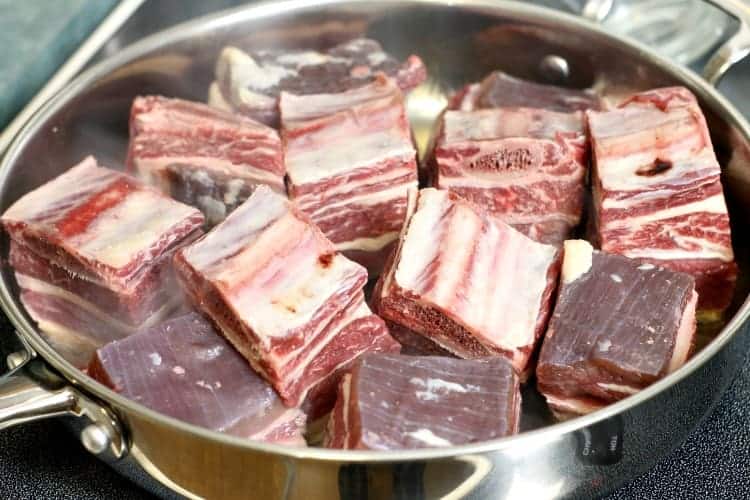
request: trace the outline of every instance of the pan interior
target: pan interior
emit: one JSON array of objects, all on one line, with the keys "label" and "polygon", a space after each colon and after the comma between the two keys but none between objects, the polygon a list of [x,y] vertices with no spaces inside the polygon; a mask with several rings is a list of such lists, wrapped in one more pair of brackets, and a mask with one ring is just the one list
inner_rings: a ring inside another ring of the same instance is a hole
[{"label": "pan interior", "polygon": [[[594,31],[579,31],[574,23],[539,15],[539,10],[497,2],[493,8],[468,2],[462,7],[416,1],[412,2],[309,4],[297,2],[294,15],[283,15],[284,7],[264,9],[260,15],[243,15],[244,10],[203,24],[191,23],[191,30],[171,31],[168,36],[152,38],[90,72],[71,90],[62,94],[32,126],[27,135],[9,154],[0,173],[0,210],[4,210],[16,199],[66,170],[91,153],[104,165],[122,169],[127,151],[129,107],[136,95],[156,94],[204,101],[212,78],[214,61],[223,46],[232,45],[245,49],[324,48],[360,35],[379,40],[386,50],[403,59],[414,52],[428,64],[429,80],[411,93],[407,106],[421,155],[427,146],[437,117],[453,91],[497,68],[521,78],[547,82],[550,76],[543,63],[551,55],[567,60],[569,75],[562,84],[576,88],[594,87],[609,97],[660,86],[684,84],[675,72],[649,56]],[[734,302],[724,320],[728,320],[736,313],[750,290],[748,268],[750,253],[746,230],[750,213],[750,145],[740,128],[705,89],[688,84],[701,100],[723,171],[723,180],[731,217],[735,251],[740,271]],[[550,424],[552,419],[540,395],[530,388],[524,392],[523,429],[528,430]],[[14,301],[8,305],[16,314],[23,314],[14,278],[8,266],[2,266],[2,278]],[[699,347],[706,346],[719,334],[726,321],[701,324]],[[3,257],[7,257],[8,241],[3,233],[0,246]]]}]

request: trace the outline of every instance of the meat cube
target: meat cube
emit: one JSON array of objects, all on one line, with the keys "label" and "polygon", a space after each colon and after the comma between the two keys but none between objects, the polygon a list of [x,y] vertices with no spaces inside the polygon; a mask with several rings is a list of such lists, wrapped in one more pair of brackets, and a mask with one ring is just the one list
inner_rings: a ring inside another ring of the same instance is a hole
[{"label": "meat cube", "polygon": [[412,142],[401,92],[393,81],[382,76],[364,87],[336,94],[294,95],[283,91],[280,100],[286,163],[289,182],[289,196],[345,255],[367,267],[372,275],[378,274],[403,225],[408,189],[417,186],[416,152]]},{"label": "meat cube", "polygon": [[527,374],[532,351],[545,328],[559,269],[558,248],[533,241],[479,207],[449,192],[428,188],[420,191],[409,208],[413,213],[403,231],[392,263],[384,273],[378,286],[377,311],[383,318],[422,335],[458,357],[471,358],[499,355],[508,357],[520,373]]},{"label": "meat cube", "polygon": [[264,184],[281,193],[285,193],[284,178],[285,173],[280,138],[275,130],[248,118],[212,108],[205,104],[156,96],[136,97],[132,105],[130,121],[130,140],[127,164],[130,171],[179,201],[200,208],[210,225],[218,223],[248,197],[257,185]]},{"label": "meat cube", "polygon": [[22,197],[2,215],[2,223],[11,238],[10,261],[21,289],[21,299],[30,315],[57,344],[67,343],[84,346],[89,350],[161,320],[173,311],[181,301],[181,296],[174,293],[175,278],[170,262],[175,250],[200,236],[203,218],[199,211],[175,201],[121,173],[98,166],[95,160],[91,156],[62,175]]},{"label": "meat cube", "polygon": [[336,253],[333,245],[308,218],[285,198],[260,185],[250,198],[202,239],[178,253],[175,259],[178,276],[194,305],[210,318],[220,331],[243,355],[257,372],[272,384],[287,405],[298,407],[318,384],[335,389],[331,375],[368,349],[398,349],[398,344],[390,338],[383,322],[373,316],[364,302],[362,289],[367,280],[367,270]]},{"label": "meat cube", "polygon": [[383,450],[451,446],[494,439],[518,433],[521,397],[519,389],[519,378],[508,361],[503,358],[490,358],[478,360],[465,360],[433,356],[417,357],[386,354],[368,354],[358,359],[351,374],[342,381],[336,405],[329,421],[325,445],[332,448]]},{"label": "meat cube", "polygon": [[376,73],[381,72],[395,79],[402,90],[407,91],[421,84],[426,78],[426,68],[420,58],[414,55],[408,57],[406,61],[400,62],[384,51],[378,42],[360,37],[336,46],[325,52],[306,50],[266,50],[249,53],[235,47],[227,47],[222,51],[216,64],[215,79],[209,90],[209,104],[216,107],[241,113],[274,127],[278,125],[278,99],[281,92],[285,91],[298,95],[337,93],[367,85],[376,79]]},{"label": "meat cube", "polygon": [[442,130],[434,152],[434,169],[432,185],[454,192],[474,202],[499,216],[506,222],[533,239],[545,243],[560,245],[580,222],[583,209],[588,152],[583,113],[566,113],[530,108],[498,108],[475,111],[447,111],[443,117]]},{"label": "meat cube", "polygon": [[560,416],[588,413],[637,392],[685,363],[692,347],[696,328],[695,311],[698,298],[694,280],[690,275],[619,256],[593,250],[588,242],[581,240],[565,241],[561,281],[556,303],[542,347],[536,373],[539,389],[552,409]]},{"label": "meat cube", "polygon": [[117,292],[127,293],[141,284],[153,264],[172,252],[188,238],[200,233],[204,218],[198,210],[175,201],[119,172],[98,166],[91,156],[53,180],[20,198],[5,212],[0,220],[11,238],[40,256],[76,275]]},{"label": "meat cube", "polygon": [[90,363],[88,372],[90,376],[128,398],[164,414],[195,425],[249,439],[304,446],[305,415],[301,410],[286,408],[271,387],[251,369],[242,357],[199,314],[191,313],[171,320],[100,348]]},{"label": "meat cube", "polygon": [[593,186],[595,213],[595,240],[603,251],[619,254],[694,275],[699,298],[698,310],[707,316],[718,316],[731,303],[737,271],[732,248],[729,219],[720,180],[721,171],[713,148],[705,119],[694,96],[684,87],[671,87],[636,94],[611,111],[587,113],[594,156]]},{"label": "meat cube", "polygon": [[601,105],[599,98],[595,93],[589,90],[578,90],[550,85],[546,85],[516,78],[500,71],[496,71],[491,73],[480,82],[467,85],[454,95],[449,102],[449,109],[468,111],[487,108],[508,107],[523,107],[547,109],[551,111],[564,112],[582,111],[589,109],[599,109]]}]

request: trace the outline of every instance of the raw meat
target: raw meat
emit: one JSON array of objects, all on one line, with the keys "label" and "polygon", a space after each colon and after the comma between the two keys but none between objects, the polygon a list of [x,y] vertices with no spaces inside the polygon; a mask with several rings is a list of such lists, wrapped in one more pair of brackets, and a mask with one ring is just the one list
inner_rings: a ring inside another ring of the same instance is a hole
[{"label": "raw meat", "polygon": [[136,97],[132,106],[130,120],[130,142],[127,162],[129,170],[150,184],[160,188],[163,192],[184,203],[198,207],[204,214],[210,226],[218,223],[248,197],[257,185],[264,184],[281,193],[285,192],[284,178],[285,172],[280,139],[276,131],[253,120],[213,108],[205,104],[156,96]]},{"label": "raw meat", "polygon": [[280,104],[290,197],[300,209],[307,213],[329,239],[350,258],[366,266],[373,275],[378,275],[404,221],[408,189],[417,186],[416,151],[413,146],[401,92],[393,81],[382,76],[366,86],[336,94],[296,95],[282,92]]},{"label": "raw meat", "polygon": [[96,161],[91,156],[62,175],[22,197],[3,214],[2,223],[11,238],[10,258],[21,292],[21,299],[30,315],[57,344],[74,344],[88,350],[162,320],[181,304],[182,296],[173,292],[176,284],[170,262],[175,250],[200,236],[203,218],[199,211],[175,201],[121,173],[97,166]]},{"label": "raw meat", "polygon": [[419,57],[411,54],[403,64],[384,52],[379,43],[371,39],[358,38],[336,46],[325,52],[308,50],[286,51],[266,50],[249,53],[234,47],[226,47],[221,53],[216,65],[215,80],[209,91],[209,105],[244,114],[275,127],[279,119],[277,105],[280,92],[285,91],[298,95],[336,93],[357,88],[372,82],[379,71],[395,79],[402,90],[407,91],[421,84],[426,78],[426,68]]},{"label": "raw meat", "polygon": [[88,372],[90,376],[130,399],[159,412],[195,425],[249,439],[304,446],[305,415],[301,410],[286,408],[271,387],[250,368],[242,357],[198,314],[191,313],[171,320],[100,348],[90,363]]},{"label": "raw meat", "polygon": [[551,111],[564,112],[582,111],[589,109],[599,109],[601,105],[599,98],[595,93],[589,90],[579,90],[537,83],[530,81],[518,79],[500,71],[491,72],[482,82],[467,85],[454,95],[449,102],[449,109],[468,111],[487,108],[508,107],[524,107],[546,109]]},{"label": "raw meat", "polygon": [[536,371],[539,391],[544,394],[551,408],[560,416],[587,413],[635,393],[684,364],[692,348],[696,326],[695,309],[698,298],[692,276],[619,256],[594,251],[590,244],[582,240],[565,241],[561,282],[554,311],[543,343]]},{"label": "raw meat", "polygon": [[694,96],[684,87],[671,87],[636,94],[611,111],[587,113],[594,156],[593,187],[596,225],[594,238],[602,250],[692,274],[696,280],[696,287],[700,298],[698,309],[708,316],[718,315],[731,303],[737,271],[732,248],[729,219],[720,180],[720,168],[714,152],[705,119]]},{"label": "raw meat", "polygon": [[390,338],[384,323],[372,314],[364,302],[362,289],[367,279],[366,269],[336,253],[333,245],[308,218],[285,198],[260,185],[250,198],[197,243],[180,251],[174,259],[178,275],[192,302],[210,318],[224,336],[239,350],[257,372],[272,384],[287,405],[298,407],[318,384],[328,385],[333,392],[338,369],[369,349],[398,349],[398,344]]},{"label": "raw meat", "polygon": [[470,358],[497,355],[507,356],[520,373],[527,374],[532,351],[545,328],[559,269],[558,248],[533,241],[479,207],[450,192],[427,188],[412,197],[410,210],[411,216],[403,231],[392,264],[385,270],[378,287],[379,295],[375,300],[377,311],[383,318],[427,337],[441,347],[459,357]]},{"label": "raw meat", "polygon": [[583,113],[566,113],[530,108],[497,108],[475,111],[447,111],[443,117],[442,130],[434,152],[434,171],[432,183],[435,187],[452,191],[474,202],[499,216],[506,222],[533,239],[545,243],[560,245],[580,222],[585,194],[585,181],[588,158],[588,150]]},{"label": "raw meat", "polygon": [[381,354],[368,354],[358,359],[351,374],[342,381],[336,405],[329,421],[325,445],[333,448],[390,450],[395,449],[434,447],[458,445],[504,437],[518,432],[521,397],[519,389],[519,378],[508,361],[503,358],[464,360],[432,356],[422,357]]},{"label": "raw meat", "polygon": [[73,274],[118,292],[127,293],[138,287],[159,258],[172,252],[186,239],[200,232],[204,218],[198,210],[172,200],[155,190],[143,185],[127,175],[99,166],[91,156],[48,183],[25,195],[11,206],[1,218],[4,227],[12,239]]}]

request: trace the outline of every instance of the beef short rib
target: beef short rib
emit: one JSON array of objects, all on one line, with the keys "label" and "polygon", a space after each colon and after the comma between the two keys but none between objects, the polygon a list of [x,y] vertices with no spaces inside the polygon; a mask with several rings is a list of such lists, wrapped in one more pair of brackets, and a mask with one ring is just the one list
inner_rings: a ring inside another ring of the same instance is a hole
[{"label": "beef short rib", "polygon": [[[257,372],[274,387],[288,406],[300,406],[312,392],[319,398],[333,397],[321,393],[320,385],[335,390],[335,378],[342,368],[363,352],[372,349],[398,350],[399,345],[391,339],[383,322],[372,314],[364,301],[362,289],[367,279],[366,269],[335,252],[333,245],[308,218],[286,199],[264,186],[259,186],[248,199],[202,239],[178,253],[175,262],[180,281],[194,305],[211,319],[218,329],[242,354]],[[307,402],[319,412],[327,410],[315,402]]]},{"label": "beef short rib", "polygon": [[136,97],[132,106],[130,120],[130,142],[127,162],[129,170],[175,199],[198,208],[203,212],[209,225],[215,225],[247,198],[258,184],[265,184],[280,193],[285,193],[284,178],[285,173],[280,138],[275,130],[248,118],[212,108],[201,103],[155,96]]},{"label": "beef short rib", "polygon": [[394,78],[400,88],[404,91],[414,88],[426,79],[426,68],[419,57],[412,55],[401,63],[384,51],[377,41],[360,38],[336,46],[323,53],[310,50],[265,50],[249,53],[235,47],[226,47],[221,53],[216,65],[215,80],[209,91],[209,104],[216,107],[241,113],[272,126],[278,126],[278,96],[284,91],[299,95],[338,93],[370,84],[379,72]]},{"label": "beef short rib", "polygon": [[697,299],[693,279],[690,275],[630,259],[593,250],[588,242],[581,240],[565,241],[561,281],[556,303],[542,347],[536,372],[539,389],[552,409],[561,417],[589,412],[635,393],[684,364],[692,347],[696,327],[695,310]]},{"label": "beef short rib", "polygon": [[519,389],[519,379],[508,360],[501,358],[466,360],[433,356],[420,357],[386,354],[367,354],[357,361],[351,374],[346,376],[342,382],[335,407],[329,420],[325,444],[332,448],[383,450],[451,446],[494,439],[518,433],[521,397]]},{"label": "beef short rib", "polygon": [[496,108],[473,111],[448,111],[443,115],[442,128],[434,153],[434,170],[431,181],[435,187],[452,191],[482,206],[534,240],[560,246],[580,221],[584,203],[588,148],[583,114],[579,112],[567,113],[529,108]]},{"label": "beef short rib", "polygon": [[720,168],[714,152],[705,119],[694,96],[684,87],[670,87],[636,94],[623,102],[618,108],[603,112],[587,112],[592,141],[594,167],[592,179],[595,211],[594,238],[602,250],[692,274],[695,278],[699,299],[698,309],[707,316],[718,316],[731,302],[737,270],[732,249],[729,219],[720,180]]},{"label": "beef short rib", "polygon": [[591,90],[580,90],[550,85],[541,84],[526,80],[518,79],[500,71],[496,71],[491,73],[480,82],[468,84],[451,97],[449,104],[449,109],[468,111],[491,108],[506,107],[518,107],[537,108],[560,112],[568,112],[581,111],[589,109],[599,109],[601,105],[599,97]]},{"label": "beef short rib", "polygon": [[558,248],[533,241],[479,207],[450,192],[427,188],[412,196],[410,208],[411,215],[402,233],[391,264],[381,277],[374,302],[377,312],[385,319],[427,337],[444,349],[463,359],[498,355],[509,357],[519,373],[527,373],[532,352],[545,328],[559,268]]},{"label": "beef short rib", "polygon": [[332,94],[298,95],[282,92],[280,104],[285,158],[289,183],[289,196],[345,255],[367,267],[371,275],[379,274],[404,222],[408,188],[417,187],[416,152],[412,143],[401,91],[392,80],[382,76],[369,84],[353,90]]},{"label": "beef short rib", "polygon": [[55,337],[58,345],[68,342],[93,348],[162,319],[181,302],[181,295],[174,293],[175,282],[170,262],[175,250],[202,234],[203,217],[199,211],[176,201],[124,174],[99,166],[90,156],[78,165],[16,201],[2,216],[2,223],[11,238],[10,263],[14,268],[27,311],[47,334]]}]

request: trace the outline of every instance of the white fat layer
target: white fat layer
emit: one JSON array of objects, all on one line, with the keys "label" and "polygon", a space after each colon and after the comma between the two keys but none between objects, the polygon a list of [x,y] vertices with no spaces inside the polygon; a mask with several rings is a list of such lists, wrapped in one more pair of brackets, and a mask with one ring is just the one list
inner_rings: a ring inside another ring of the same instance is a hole
[{"label": "white fat layer", "polygon": [[481,387],[470,384],[463,385],[437,378],[431,378],[423,379],[414,377],[409,380],[411,384],[426,389],[415,393],[418,398],[424,400],[437,400],[443,394],[450,392],[464,393],[481,391]]},{"label": "white fat layer", "polygon": [[[142,325],[132,326],[113,317],[90,302],[64,289],[36,279],[27,275],[16,273],[16,278],[20,288],[42,294],[58,298],[66,301],[85,311],[100,320],[107,323],[114,329],[123,334],[130,334]],[[153,324],[153,318],[163,316],[166,308],[171,308],[174,304],[166,304],[141,324]]]},{"label": "white fat layer", "polygon": [[[100,213],[84,232],[74,235],[69,241],[71,246],[78,248],[81,253],[102,264],[117,268],[123,267],[132,262],[139,252],[145,251],[157,245],[169,246],[176,238],[170,231],[175,225],[196,213],[193,208],[157,194],[150,190],[131,192],[122,202]],[[165,233],[170,237],[165,241]]]},{"label": "white fat layer", "polygon": [[222,225],[218,226],[211,231],[201,240],[183,251],[186,259],[192,266],[199,270],[204,270],[213,264],[220,265],[230,256],[238,252],[253,239],[257,237],[258,232],[266,225],[284,216],[289,210],[288,201],[283,197],[275,193],[268,187],[260,186],[255,190],[253,195],[227,217]]},{"label": "white fat layer", "polygon": [[588,414],[598,410],[604,406],[603,404],[597,404],[587,401],[581,400],[574,398],[569,398],[561,399],[549,394],[544,394],[546,400],[549,406],[559,411],[567,413],[572,413],[582,415]]},{"label": "white fat layer", "polygon": [[312,66],[335,63],[348,63],[347,59],[337,57],[325,54],[315,51],[309,51],[292,52],[282,55],[276,58],[279,63],[287,65],[292,65],[297,67]]},{"label": "white fat layer", "polygon": [[368,252],[372,252],[380,250],[397,239],[399,234],[397,231],[382,234],[374,237],[365,237],[357,238],[352,240],[335,243],[336,249],[339,251],[358,250]]},{"label": "white fat layer", "polygon": [[374,104],[382,100],[384,104],[402,94],[393,80],[389,79],[383,82],[378,81],[353,89],[337,93],[297,95],[282,91],[280,99],[280,111],[285,128],[292,126],[297,122],[328,116],[340,112],[351,112],[352,108],[365,104]]},{"label": "white fat layer", "polygon": [[245,102],[241,93],[249,87],[260,90],[273,88],[284,78],[297,75],[296,71],[275,64],[267,63],[259,65],[252,56],[235,47],[225,47],[222,51],[216,64],[217,80],[224,80],[228,76],[230,80],[230,86],[232,93],[237,92],[241,102]]},{"label": "white fat layer", "polygon": [[687,360],[694,339],[696,328],[696,319],[695,315],[698,298],[698,293],[694,290],[688,303],[685,308],[677,333],[673,352],[668,369],[669,374],[684,365]]},{"label": "white fat layer", "polygon": [[343,409],[342,416],[342,428],[344,433],[343,446],[345,449],[350,447],[349,438],[349,409],[351,389],[351,374],[348,373],[344,375],[342,383]]},{"label": "white fat layer", "polygon": [[[49,216],[49,220],[61,220],[71,208],[70,203],[65,203],[79,195],[83,196],[100,191],[116,180],[120,174],[108,169],[98,167],[95,159],[90,156],[53,180],[28,193],[15,202],[1,217],[5,220],[27,221],[42,213],[55,214]],[[52,210],[59,206],[62,206],[57,210]]]},{"label": "white fat layer", "polygon": [[589,242],[584,240],[566,240],[564,243],[564,256],[562,268],[562,279],[564,283],[571,283],[587,273],[590,269],[592,265],[593,248]]},{"label": "white fat layer", "polygon": [[285,158],[287,170],[293,184],[300,185],[315,182],[349,172],[357,168],[375,164],[390,159],[405,161],[413,159],[416,153],[410,140],[400,131],[396,129],[351,137],[344,137],[340,141],[317,148],[292,151],[288,150]]},{"label": "white fat layer", "polygon": [[449,111],[445,112],[443,135],[444,143],[449,144],[461,141],[471,141],[518,137],[530,137],[554,139],[559,132],[583,132],[583,124],[582,115],[578,113],[563,113],[545,110],[522,108],[516,109],[498,108],[473,111]]},{"label": "white fat layer", "polygon": [[[482,342],[510,351],[534,344],[536,325],[543,295],[547,285],[547,272],[557,251],[555,247],[534,242],[498,219],[479,214],[471,205],[451,201],[447,192],[429,188],[420,191],[417,210],[411,217],[394,278],[400,287],[420,296],[422,302],[440,309],[453,320],[462,324]],[[433,271],[436,275],[435,279],[426,281],[425,271],[436,259],[439,264]],[[471,267],[465,288],[457,295],[457,289],[465,279],[464,270]],[[507,325],[502,329],[497,329],[498,324]]]},{"label": "white fat layer", "polygon": [[628,395],[636,394],[640,389],[637,387],[615,384],[597,383],[597,386],[606,391],[613,393]]},{"label": "white fat layer", "polygon": [[[384,203],[393,200],[405,200],[408,189],[417,185],[416,181],[408,183],[397,185],[391,187],[384,190],[356,195],[331,203],[326,202],[321,200],[321,194],[318,192],[307,194],[294,199],[299,207],[309,213],[312,213],[314,220],[318,221],[321,217],[325,219],[325,214],[335,209],[354,205],[363,206],[370,206]],[[348,184],[349,189],[356,190],[356,186]],[[330,193],[326,192],[326,196],[330,196]]]},{"label": "white fat layer", "polygon": [[215,108],[230,112],[233,111],[233,108],[229,102],[225,99],[217,82],[215,81],[210,84],[209,88],[207,101],[209,105]]},{"label": "white fat layer", "polygon": [[450,441],[435,435],[430,429],[422,428],[418,430],[406,434],[413,439],[414,439],[435,447],[450,446],[453,444]]},{"label": "white fat layer", "polygon": [[[342,183],[341,187],[332,186],[325,190],[325,196],[328,198],[344,194],[351,195],[356,192],[359,185],[384,184],[388,184],[408,173],[414,172],[416,178],[416,173],[412,167],[407,168],[406,163],[402,167],[394,168],[390,168],[385,171],[375,172],[370,176],[358,182],[352,182]],[[305,194],[295,198],[295,202],[301,207],[309,207],[313,208],[318,207],[324,208],[330,206],[337,206],[344,203],[348,204],[352,200],[364,200],[376,194],[377,193],[368,193],[360,195],[354,195],[340,202],[323,206],[319,193],[315,193]],[[411,187],[417,187],[416,180],[408,183],[394,186],[380,192],[391,193],[400,189],[406,190]]]},{"label": "white fat layer", "polygon": [[[290,211],[289,201],[260,185],[251,197],[201,240],[184,251],[185,259],[206,278],[219,286],[232,309],[258,336],[265,347],[272,337],[286,336],[290,330],[309,324],[322,305],[331,297],[340,291],[342,284],[365,272],[362,267],[335,253],[326,267],[317,262],[320,255],[332,253],[333,247],[313,227]],[[316,325],[318,332],[325,325]],[[308,333],[314,337],[317,331]]]}]

